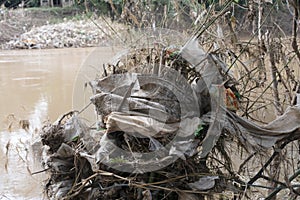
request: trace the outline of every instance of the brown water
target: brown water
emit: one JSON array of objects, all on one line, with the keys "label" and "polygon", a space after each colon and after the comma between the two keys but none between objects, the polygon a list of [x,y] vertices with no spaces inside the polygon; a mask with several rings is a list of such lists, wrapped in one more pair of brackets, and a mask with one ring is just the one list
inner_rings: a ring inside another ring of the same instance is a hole
[{"label": "brown water", "polygon": [[[45,120],[55,121],[62,114],[73,109],[73,105],[79,109],[87,103],[89,95],[81,85],[94,77],[102,63],[107,61],[111,55],[111,49],[107,48],[83,48],[79,49],[33,50],[11,51],[0,51],[0,155],[0,199],[42,199],[43,195],[42,193],[43,181],[47,178],[44,172],[34,175],[29,174],[41,170],[40,162],[31,150],[30,146],[34,141],[38,140],[38,130],[42,125]],[[30,127],[28,131],[19,128],[19,121],[24,119],[30,121]],[[74,91],[74,84],[77,88]]]}]

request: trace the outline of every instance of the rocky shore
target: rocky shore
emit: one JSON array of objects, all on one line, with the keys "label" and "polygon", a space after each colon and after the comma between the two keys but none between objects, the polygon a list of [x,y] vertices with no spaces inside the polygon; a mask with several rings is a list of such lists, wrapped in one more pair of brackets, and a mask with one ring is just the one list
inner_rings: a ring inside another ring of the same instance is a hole
[{"label": "rocky shore", "polygon": [[[97,46],[105,43],[113,31],[110,27],[102,21],[98,20],[94,23],[93,21],[86,19],[88,20],[70,21],[65,20],[63,23],[45,25],[38,27],[34,27],[29,31],[4,44],[2,49],[36,49],[53,48],[82,47],[86,47]],[[112,25],[113,29],[119,30],[122,28],[117,25]]]},{"label": "rocky shore", "polygon": [[75,9],[67,8],[69,9],[58,9],[55,8],[51,9],[28,9],[6,10],[0,13],[0,49],[10,50],[11,49],[35,49],[54,48],[83,47],[98,46],[104,44],[113,33],[113,31],[121,31],[124,29],[124,25],[111,22],[111,20],[96,16],[89,18],[84,14]]}]

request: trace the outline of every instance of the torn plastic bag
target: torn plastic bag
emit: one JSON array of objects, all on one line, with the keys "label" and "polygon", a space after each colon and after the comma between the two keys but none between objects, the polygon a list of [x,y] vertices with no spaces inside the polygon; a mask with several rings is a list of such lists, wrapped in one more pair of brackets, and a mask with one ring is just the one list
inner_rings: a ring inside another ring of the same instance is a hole
[{"label": "torn plastic bag", "polygon": [[65,158],[52,157],[50,162],[46,163],[49,165],[51,165],[51,168],[56,172],[62,173],[66,173],[70,171],[71,167],[72,169],[73,167],[72,157],[70,160],[68,160]]},{"label": "torn plastic bag", "polygon": [[149,146],[149,150],[152,151],[157,151],[163,148],[165,148],[160,142],[152,137],[148,138],[150,139]]},{"label": "torn plastic bag", "polygon": [[239,125],[241,130],[239,134],[244,138],[244,141],[250,142],[251,145],[254,146],[266,148],[272,147],[276,142],[286,137],[288,137],[292,134],[296,134],[299,132],[300,124],[300,109],[296,106],[292,107],[289,107],[284,114],[268,124],[264,126],[260,126],[255,124],[254,123],[239,116],[234,113],[227,111],[228,115],[233,119],[232,123]]},{"label": "torn plastic bag", "polygon": [[196,154],[197,153],[197,148],[199,144],[199,141],[190,139],[191,140],[185,141],[179,141],[174,143],[170,149],[169,154],[172,155],[176,155],[176,156],[181,158],[182,160],[186,160],[186,156],[190,157]]},{"label": "torn plastic bag", "polygon": [[[128,110],[138,108],[137,111],[142,112],[146,110],[155,117],[156,113],[158,110],[162,113],[168,113],[169,116],[175,117],[178,122],[180,117],[192,117],[199,116],[199,112],[197,98],[190,86],[182,76],[175,70],[165,67],[162,70],[159,76],[151,74],[114,74],[96,81],[92,81],[90,84],[93,90],[94,95],[91,99],[94,104],[95,104],[98,115],[102,115],[104,110],[106,115],[110,111],[120,111],[119,108],[126,111],[125,104]],[[102,93],[112,94],[123,97],[122,101],[118,100],[118,97],[114,96],[110,99],[104,99],[108,103],[104,104],[97,100],[101,96],[95,96]],[[102,110],[104,105],[109,108]],[[157,120],[163,116],[158,115]],[[126,103],[128,97],[130,103]],[[134,100],[131,105],[130,102]],[[139,101],[138,99],[143,99]]]},{"label": "torn plastic bag", "polygon": [[107,129],[107,133],[110,133],[118,131],[122,131],[128,133],[138,133],[146,137],[156,137],[160,136],[164,134],[168,134],[176,132],[178,129],[179,124],[175,123],[172,127],[168,124],[160,122],[148,116],[133,116],[123,113],[117,112],[113,112],[106,118],[108,118],[106,123]]},{"label": "torn plastic bag", "polygon": [[87,133],[89,128],[85,125],[81,119],[80,119],[75,115],[74,115],[69,119],[68,119],[64,125],[64,140],[65,142],[69,142],[75,140],[79,137],[81,136],[82,137]]},{"label": "torn plastic bag", "polygon": [[197,39],[195,38],[191,38],[185,45],[181,50],[181,54],[184,59],[192,65],[192,68],[195,68],[196,71],[201,74],[201,78],[203,79],[206,84],[207,88],[208,88],[213,84],[221,83],[223,79],[223,78],[220,74],[220,70],[216,64],[213,60],[213,57],[206,53],[203,49],[199,44]]},{"label": "torn plastic bag", "polygon": [[84,137],[81,138],[81,142],[82,141],[86,151],[90,154],[94,154],[100,147],[100,141],[102,137],[105,133],[105,130],[93,130],[91,129],[90,131],[85,133]]},{"label": "torn plastic bag", "polygon": [[57,199],[62,199],[60,198],[65,197],[68,192],[71,188],[73,184],[73,181],[71,180],[66,180],[62,181],[59,182],[55,183],[54,183],[50,185],[48,193],[50,197],[50,199],[56,200]]},{"label": "torn plastic bag", "polygon": [[73,157],[75,153],[74,149],[68,145],[64,143],[63,142],[55,154],[55,157],[64,158],[66,158]]},{"label": "torn plastic bag", "polygon": [[224,126],[224,122],[226,118],[226,114],[225,110],[221,109],[224,107],[223,97],[222,95],[224,94],[223,91],[224,88],[217,85],[213,85],[210,89],[211,103],[212,112],[210,112],[210,117],[212,120],[209,126],[209,128],[204,139],[203,140],[201,148],[200,157],[203,158],[207,156],[211,151],[215,145],[219,138],[222,132]]},{"label": "torn plastic bag", "polygon": [[[127,98],[123,105],[122,103],[124,98],[121,96],[115,94],[105,93],[101,93],[95,95],[91,97],[91,100],[95,106],[96,110],[99,115],[106,116],[110,114],[111,112],[116,111],[127,113],[130,111],[142,113],[147,115],[151,115],[152,118],[161,121],[168,123],[179,121],[179,115],[180,111],[177,109],[177,113],[170,111],[168,113],[168,109],[164,106],[158,103],[149,101],[145,99],[137,98]],[[123,108],[118,108],[121,104]],[[178,104],[178,102],[173,102],[174,104]],[[179,105],[176,106],[179,108]]]},{"label": "torn plastic bag", "polygon": [[220,73],[223,69],[215,63],[212,56],[206,54],[204,50],[200,46],[196,38],[191,38],[181,50],[182,57],[192,65],[192,68],[195,68],[196,71],[201,74],[201,78],[196,83],[192,84],[193,89],[199,98],[198,100],[199,108],[203,108],[202,102],[206,102],[201,97],[208,96],[208,91],[211,97],[207,101],[210,101],[210,108],[213,114],[215,113],[213,122],[210,125],[202,144],[200,156],[202,158],[206,157],[210,153],[212,149],[215,145],[222,131],[222,121],[225,116],[225,111],[220,108],[224,104],[223,100],[224,100],[222,88],[223,88],[222,81],[223,83],[224,77]]},{"label": "torn plastic bag", "polygon": [[200,191],[212,189],[215,185],[215,180],[220,178],[217,176],[204,176],[206,177],[202,177],[197,181],[192,183],[188,183],[189,187],[194,190],[200,190]]}]

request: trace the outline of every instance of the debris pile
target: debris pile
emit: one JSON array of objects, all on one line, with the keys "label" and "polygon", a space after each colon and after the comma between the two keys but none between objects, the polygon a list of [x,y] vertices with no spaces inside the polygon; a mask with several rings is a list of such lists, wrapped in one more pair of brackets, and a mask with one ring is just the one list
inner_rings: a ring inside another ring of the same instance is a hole
[{"label": "debris pile", "polygon": [[99,45],[103,43],[108,39],[108,35],[112,34],[112,30],[103,22],[97,21],[97,27],[92,21],[86,20],[82,20],[78,21],[67,21],[62,23],[45,25],[40,27],[33,27],[30,31],[25,33],[18,37],[6,43],[4,46],[5,49],[33,49],[56,48],[79,47],[86,47],[95,46]]},{"label": "debris pile", "polygon": [[[299,110],[291,109],[281,118],[265,127],[258,126],[240,117],[230,110],[232,106],[225,95],[235,82],[228,69],[217,55],[206,53],[199,45],[197,40],[191,39],[184,47],[178,48],[157,45],[153,47],[127,50],[124,54],[120,54],[114,61],[104,66],[103,76],[90,82],[93,94],[90,99],[95,108],[97,115],[97,120],[94,127],[88,127],[80,117],[81,112],[73,111],[64,115],[54,123],[45,126],[41,133],[42,142],[47,151],[47,156],[44,160],[44,165],[50,176],[45,188],[47,195],[50,199],[139,199],[143,200],[158,199],[203,199],[206,195],[214,198],[213,194],[221,194],[225,192],[233,197],[244,193],[245,188],[249,186],[247,182],[241,180],[239,174],[231,170],[232,160],[225,150],[225,146],[222,142],[224,137],[236,138],[239,143],[248,150],[255,149],[266,149],[293,135],[297,136],[296,132],[300,123],[294,123],[289,119],[299,122]],[[253,183],[260,175],[256,175],[249,181]],[[217,150],[221,154],[214,157],[213,153]],[[232,110],[236,112],[236,99]],[[207,162],[214,159],[219,162]],[[231,93],[231,100],[236,97]],[[220,157],[225,159],[224,164]]]}]

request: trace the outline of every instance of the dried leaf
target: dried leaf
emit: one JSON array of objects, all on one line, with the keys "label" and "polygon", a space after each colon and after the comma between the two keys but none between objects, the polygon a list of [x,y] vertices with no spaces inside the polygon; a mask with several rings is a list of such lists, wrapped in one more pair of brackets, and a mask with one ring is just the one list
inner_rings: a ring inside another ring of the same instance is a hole
[{"label": "dried leaf", "polygon": [[8,156],[10,145],[10,140],[9,140],[6,145],[6,154],[5,152],[6,157],[5,162],[5,167],[6,173],[8,171],[8,167],[9,157],[8,158],[9,154]]}]

